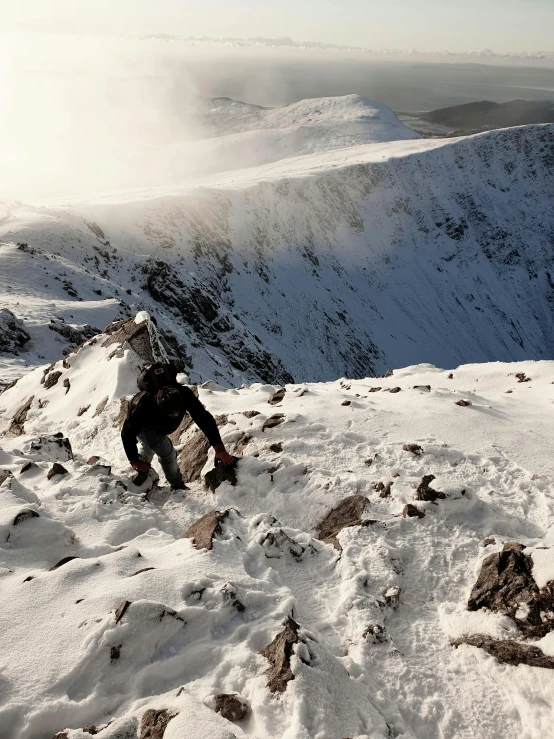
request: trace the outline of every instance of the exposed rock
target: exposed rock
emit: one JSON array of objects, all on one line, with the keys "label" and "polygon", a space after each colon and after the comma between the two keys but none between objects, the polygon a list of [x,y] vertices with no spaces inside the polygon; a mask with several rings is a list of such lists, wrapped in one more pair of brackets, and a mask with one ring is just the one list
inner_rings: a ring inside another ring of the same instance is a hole
[{"label": "exposed rock", "polygon": [[151,571],[155,569],[154,567],[147,567],[139,570],[134,573],[133,573],[128,577],[133,577],[148,571]]},{"label": "exposed rock", "polygon": [[95,465],[100,461],[100,457],[95,455],[93,455],[87,460],[87,464],[90,465]]},{"label": "exposed rock", "polygon": [[235,694],[219,694],[215,696],[215,711],[221,715],[224,718],[230,721],[239,721],[245,718],[248,712],[248,705]]},{"label": "exposed rock", "polygon": [[380,492],[380,497],[383,498],[389,497],[391,495],[393,482],[389,481],[383,488]]},{"label": "exposed rock", "polygon": [[389,377],[393,376],[393,369],[389,369],[383,376],[382,374],[382,379],[391,378]]},{"label": "exposed rock", "polygon": [[403,450],[409,452],[413,453],[415,455],[420,455],[424,452],[421,446],[417,444],[406,444],[404,445],[403,446]]},{"label": "exposed rock", "polygon": [[71,444],[68,438],[63,436],[61,432],[45,436],[40,436],[33,439],[30,444],[29,449],[29,454],[35,455],[44,460],[50,459],[66,461],[73,459],[73,454]]},{"label": "exposed rock", "polygon": [[[30,461],[23,465],[20,470],[20,475],[21,475],[32,469],[38,469],[38,465],[35,463]],[[0,478],[0,485],[1,483],[1,476]]]},{"label": "exposed rock", "polygon": [[248,445],[252,438],[249,434],[243,433],[236,443],[234,450],[235,455],[242,455],[247,445]]},{"label": "exposed rock", "polygon": [[262,431],[273,428],[283,423],[284,423],[285,418],[284,414],[274,414],[265,421],[262,428]]},{"label": "exposed rock", "polygon": [[271,668],[267,671],[268,677],[268,688],[270,692],[285,692],[288,682],[294,678],[290,664],[294,646],[299,642],[299,638],[298,634],[299,626],[292,618],[288,618],[284,630],[277,635],[274,639],[260,654],[268,659],[271,664]]},{"label": "exposed rock", "polygon": [[54,571],[71,561],[78,558],[79,557],[73,556],[68,556],[64,558],[63,558],[57,563],[48,570],[49,572]]},{"label": "exposed rock", "polygon": [[[554,629],[554,583],[548,583],[540,591],[532,575],[533,559],[524,553],[524,545],[513,542],[505,543],[502,552],[493,553],[484,560],[477,580],[472,590],[468,603],[468,610],[475,611],[484,608],[506,615],[514,621],[525,636],[529,638],[541,638]],[[522,617],[520,606],[524,611],[526,616]]]},{"label": "exposed rock", "polygon": [[191,539],[195,548],[199,550],[203,549],[212,550],[214,537],[222,533],[221,525],[228,516],[231,510],[226,510],[222,512],[218,511],[212,511],[206,514],[188,529],[184,536]]},{"label": "exposed rock", "polygon": [[115,418],[112,425],[115,428],[121,429],[125,420],[127,416],[130,402],[124,395],[120,400],[120,406],[118,414]]},{"label": "exposed rock", "polygon": [[370,393],[373,393],[381,391],[383,389],[380,387],[371,387],[369,390]]},{"label": "exposed rock", "polygon": [[70,384],[70,380],[67,378],[66,377],[63,381],[63,385],[66,389],[66,395],[69,391],[71,386]]},{"label": "exposed rock", "polygon": [[112,646],[110,649],[110,658],[112,662],[117,660],[120,658],[121,654],[121,649],[122,645],[117,645],[119,646]]},{"label": "exposed rock", "polygon": [[50,480],[57,475],[63,475],[68,474],[68,470],[62,465],[57,462],[55,462],[47,474],[47,479]]},{"label": "exposed rock", "polygon": [[395,394],[401,391],[401,388],[399,387],[393,387],[395,388],[391,388],[389,392],[392,394]]},{"label": "exposed rock", "polygon": [[59,334],[72,344],[81,344],[96,335],[101,333],[101,330],[88,324],[76,327],[67,323],[62,319],[51,319],[49,326],[48,324],[49,329]]},{"label": "exposed rock", "polygon": [[56,372],[51,372],[45,376],[44,385],[45,389],[49,389],[56,385],[58,381],[62,374],[62,371],[54,371]]},{"label": "exposed rock", "polygon": [[429,385],[417,385],[412,387],[414,389],[425,392],[430,392],[431,390],[431,386]]},{"label": "exposed rock", "polygon": [[77,416],[80,417],[90,409],[90,405],[88,405],[86,406],[80,407],[77,413]]},{"label": "exposed rock", "polygon": [[537,647],[527,644],[510,640],[498,640],[486,635],[473,635],[462,637],[451,642],[454,648],[464,644],[482,649],[494,657],[501,663],[507,664],[515,666],[522,664],[534,667],[539,667],[549,669],[554,669],[554,657],[547,656]]},{"label": "exposed rock", "polygon": [[518,380],[519,383],[530,382],[532,378],[527,377],[524,372],[520,372],[522,373],[517,373],[515,376]]},{"label": "exposed rock", "polygon": [[275,443],[270,445],[270,451],[274,452],[275,453],[281,453],[283,449],[282,447],[282,443],[278,442],[280,443]]},{"label": "exposed rock", "polygon": [[414,517],[423,518],[425,515],[425,513],[412,504],[407,504],[404,508],[402,514],[403,518],[410,517]]},{"label": "exposed rock", "polygon": [[[180,444],[181,437],[185,434],[194,423],[190,415],[187,413],[183,418],[180,424],[176,430],[169,437],[174,445]],[[190,386],[190,389],[197,399],[199,396],[199,392],[197,386]]]},{"label": "exposed rock", "polygon": [[351,401],[350,400],[346,400],[341,403],[341,406],[349,406],[351,405]]},{"label": "exposed rock", "polygon": [[322,520],[316,527],[318,538],[335,547],[338,551],[343,551],[337,538],[338,533],[344,528],[364,524],[362,517],[365,509],[369,501],[365,496],[359,495],[354,495],[345,499]]},{"label": "exposed rock", "polygon": [[225,465],[217,460],[214,468],[205,474],[205,478],[204,476],[205,487],[213,492],[224,482],[230,482],[234,487],[237,483],[236,470],[236,465],[239,460],[237,457],[233,457],[233,465]]},{"label": "exposed rock", "polygon": [[383,596],[385,601],[385,605],[390,608],[395,609],[399,606],[400,600],[401,588],[397,586],[392,586],[385,592]]},{"label": "exposed rock", "polygon": [[14,313],[6,308],[0,309],[0,352],[16,353],[30,340],[31,336],[26,330],[22,321],[16,317]]},{"label": "exposed rock", "polygon": [[454,377],[453,373],[451,373],[448,375],[448,379],[454,379]]},{"label": "exposed rock", "polygon": [[249,411],[242,412],[245,417],[250,419],[261,414],[259,412],[255,410],[251,410]]},{"label": "exposed rock", "polygon": [[363,633],[362,637],[369,641],[373,643],[385,643],[387,640],[386,631],[384,626],[378,623],[374,623],[369,625]]},{"label": "exposed rock", "polygon": [[269,559],[274,559],[279,558],[284,554],[289,554],[298,561],[306,550],[299,543],[290,537],[280,528],[276,528],[269,531],[260,542],[264,550],[265,556]]},{"label": "exposed rock", "polygon": [[0,487],[12,474],[10,470],[9,470],[2,469],[1,471],[0,469]]},{"label": "exposed rock", "polygon": [[275,405],[281,402],[284,398],[286,393],[286,389],[285,388],[281,388],[280,390],[270,396],[268,403],[272,405]]},{"label": "exposed rock", "polygon": [[436,478],[433,474],[424,476],[415,493],[415,499],[421,501],[433,502],[439,499],[445,499],[446,497],[443,492],[436,491],[428,485]]},{"label": "exposed rock", "polygon": [[225,602],[230,605],[238,611],[242,613],[247,609],[238,597],[236,588],[233,584],[229,582],[224,585],[220,592],[222,593]]},{"label": "exposed rock", "polygon": [[369,458],[365,460],[364,464],[369,467],[370,466],[371,466],[374,460],[374,458]]},{"label": "exposed rock", "polygon": [[484,547],[497,544],[495,538],[491,537],[484,540],[483,541],[481,545]]},{"label": "exposed rock", "polygon": [[34,510],[30,509],[24,509],[18,513],[15,517],[13,521],[13,525],[16,526],[32,518],[36,518],[40,517],[38,512]]},{"label": "exposed rock", "polygon": [[97,406],[95,411],[93,415],[93,418],[99,416],[104,410],[109,400],[109,396],[106,396]]},{"label": "exposed rock", "polygon": [[471,406],[471,402],[462,399],[454,403],[458,406],[464,407]]},{"label": "exposed rock", "polygon": [[115,624],[119,623],[127,611],[132,602],[124,600],[115,611]]},{"label": "exposed rock", "polygon": [[208,440],[200,430],[196,429],[188,440],[179,454],[179,466],[185,483],[199,480],[201,476],[201,472],[208,459],[210,449],[210,445]]},{"label": "exposed rock", "polygon": [[139,739],[163,739],[167,727],[170,721],[178,715],[177,713],[172,713],[166,709],[159,710],[149,709],[143,714],[140,727]]},{"label": "exposed rock", "polygon": [[24,432],[24,424],[27,419],[27,415],[30,409],[35,396],[29,397],[23,406],[18,410],[13,418],[10,426],[6,435],[9,437],[14,437],[21,436]]}]

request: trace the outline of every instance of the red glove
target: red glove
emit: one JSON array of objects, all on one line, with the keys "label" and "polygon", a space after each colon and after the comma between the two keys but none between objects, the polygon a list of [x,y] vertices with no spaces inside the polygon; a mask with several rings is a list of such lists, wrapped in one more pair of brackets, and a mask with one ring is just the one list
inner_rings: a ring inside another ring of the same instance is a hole
[{"label": "red glove", "polygon": [[131,463],[132,468],[137,471],[139,472],[148,473],[150,466],[147,462],[140,458],[139,459]]},{"label": "red glove", "polygon": [[224,465],[233,465],[235,460],[226,450],[223,444],[222,444],[215,447],[214,446],[215,458],[220,460]]}]

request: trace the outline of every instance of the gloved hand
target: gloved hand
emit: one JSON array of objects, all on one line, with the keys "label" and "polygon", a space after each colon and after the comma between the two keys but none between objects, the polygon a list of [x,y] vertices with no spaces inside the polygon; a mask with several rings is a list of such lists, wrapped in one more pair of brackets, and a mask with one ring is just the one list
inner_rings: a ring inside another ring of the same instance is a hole
[{"label": "gloved hand", "polygon": [[146,473],[147,474],[150,468],[150,466],[146,461],[141,458],[131,463],[132,468],[138,472]]},{"label": "gloved hand", "polygon": [[234,465],[234,458],[226,451],[225,446],[222,444],[214,447],[215,456],[216,460],[220,460],[224,465]]}]

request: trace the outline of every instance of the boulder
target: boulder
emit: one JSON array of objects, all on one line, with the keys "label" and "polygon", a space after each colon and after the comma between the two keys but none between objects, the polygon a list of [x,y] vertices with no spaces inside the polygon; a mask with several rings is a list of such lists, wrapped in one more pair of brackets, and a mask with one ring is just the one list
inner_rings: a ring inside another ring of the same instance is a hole
[{"label": "boulder", "polygon": [[184,537],[191,539],[195,548],[199,550],[203,549],[212,550],[214,537],[223,532],[221,525],[228,516],[231,510],[221,511],[212,511],[206,514],[194,524],[185,532]]},{"label": "boulder", "polygon": [[215,711],[221,715],[224,718],[230,721],[239,721],[245,718],[248,712],[248,705],[235,694],[219,694],[215,696]]},{"label": "boulder", "polygon": [[62,465],[57,462],[55,462],[47,474],[47,479],[50,480],[57,475],[63,475],[68,474],[68,470]]},{"label": "boulder", "polygon": [[421,446],[417,444],[404,444],[403,446],[403,450],[411,453],[417,456],[420,456],[423,452],[423,450]]},{"label": "boulder", "polygon": [[337,550],[342,551],[342,548],[337,538],[338,533],[344,528],[364,524],[363,515],[365,509],[369,501],[365,496],[359,495],[354,495],[345,499],[322,520],[316,527],[318,538],[335,547]]},{"label": "boulder", "polygon": [[505,544],[501,552],[493,553],[484,560],[477,580],[471,592],[468,603],[468,610],[475,611],[485,608],[506,615],[516,623],[522,633],[528,638],[541,638],[554,629],[554,583],[548,583],[544,588],[539,589],[533,577],[533,559],[524,553],[524,546],[516,542],[510,542]]},{"label": "boulder", "polygon": [[38,512],[34,510],[30,509],[24,509],[18,513],[15,517],[13,521],[13,526],[16,526],[32,518],[36,518],[40,517]]},{"label": "boulder", "polygon": [[273,428],[285,422],[285,418],[284,414],[274,414],[265,421],[262,427],[262,431]]},{"label": "boulder", "polygon": [[285,388],[281,388],[280,390],[270,396],[268,403],[272,405],[275,405],[281,402],[284,398],[286,393],[286,389]]},{"label": "boulder", "polygon": [[466,407],[471,406],[471,402],[462,399],[454,403],[458,406],[462,407]]},{"label": "boulder", "polygon": [[46,374],[44,380],[44,388],[49,389],[56,385],[58,381],[62,374],[62,371],[55,371]]}]

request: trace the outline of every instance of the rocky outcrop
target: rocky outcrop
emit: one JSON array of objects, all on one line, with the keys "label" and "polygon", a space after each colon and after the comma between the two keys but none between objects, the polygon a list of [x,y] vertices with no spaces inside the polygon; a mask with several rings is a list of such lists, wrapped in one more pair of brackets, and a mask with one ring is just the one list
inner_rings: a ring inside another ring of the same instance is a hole
[{"label": "rocky outcrop", "polygon": [[533,559],[525,553],[523,545],[515,542],[505,543],[501,552],[494,553],[484,560],[477,580],[471,592],[468,603],[468,610],[475,611],[485,608],[497,613],[501,613],[512,619],[527,638],[539,639],[554,629],[554,583],[548,583],[544,588],[539,589],[533,577]]},{"label": "rocky outcrop", "polygon": [[35,396],[31,396],[16,413],[6,434],[9,437],[15,437],[23,435],[24,431],[24,424],[27,419],[27,416]]},{"label": "rocky outcrop", "polygon": [[23,322],[15,316],[13,312],[6,308],[0,309],[0,352],[5,352],[17,354],[31,338],[24,326]]},{"label": "rocky outcrop", "polygon": [[290,617],[285,624],[285,628],[281,631],[267,647],[259,653],[271,662],[271,666],[267,672],[268,676],[267,688],[273,693],[277,692],[281,693],[285,692],[288,682],[294,679],[294,675],[291,668],[291,659],[294,649],[294,645],[300,641],[298,635],[299,625]]},{"label": "rocky outcrop", "polygon": [[216,489],[224,482],[228,482],[234,486],[237,484],[236,469],[238,458],[234,457],[233,460],[233,464],[225,465],[222,463],[217,463],[213,469],[207,472],[204,479],[205,487],[215,493]]}]

